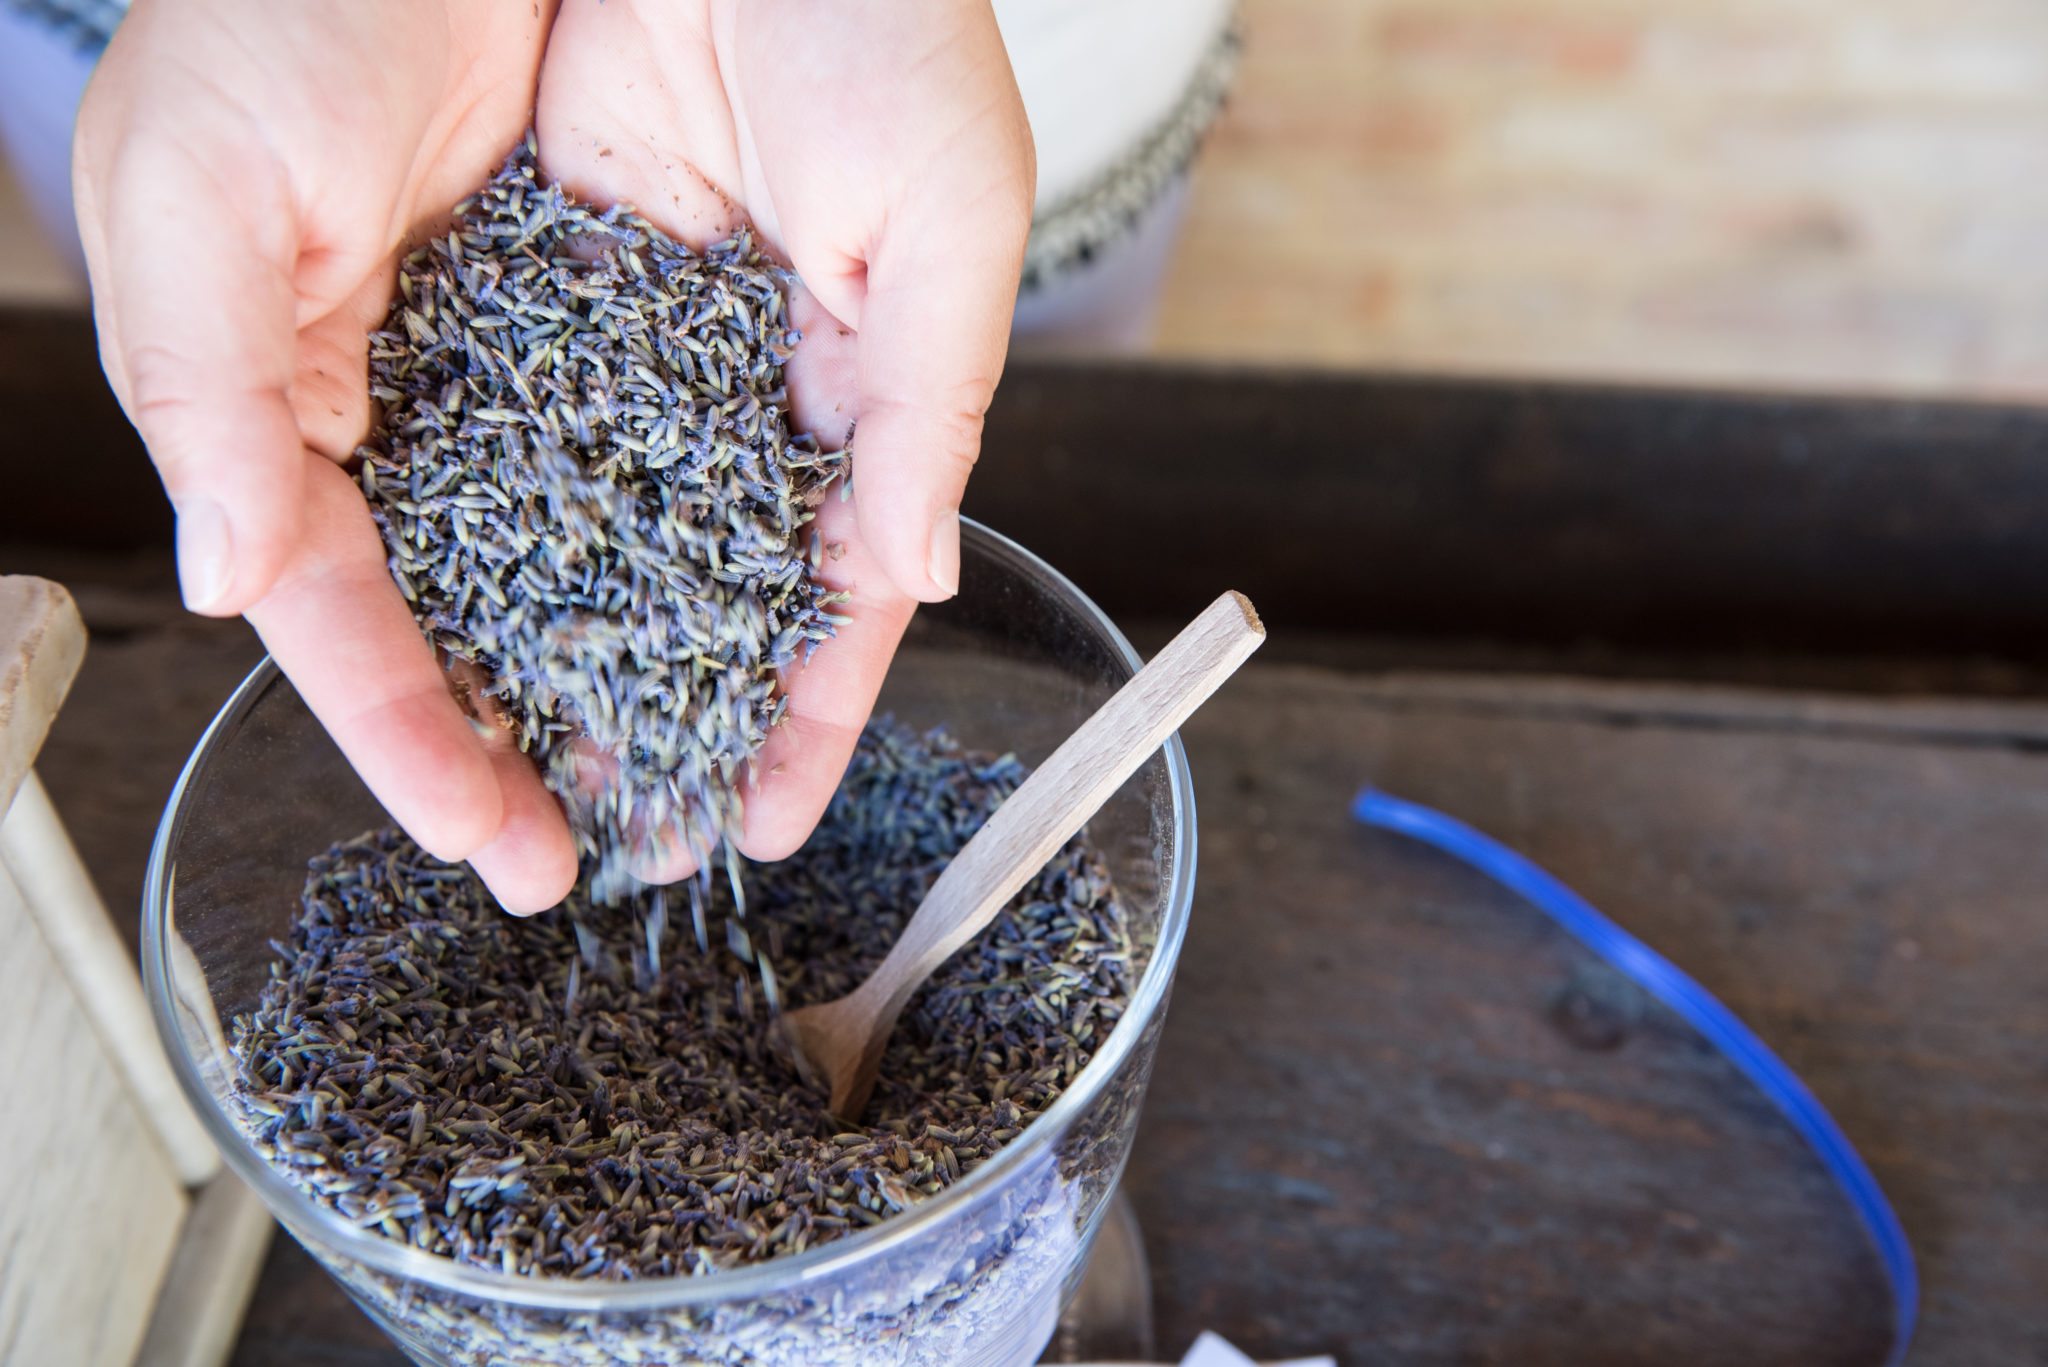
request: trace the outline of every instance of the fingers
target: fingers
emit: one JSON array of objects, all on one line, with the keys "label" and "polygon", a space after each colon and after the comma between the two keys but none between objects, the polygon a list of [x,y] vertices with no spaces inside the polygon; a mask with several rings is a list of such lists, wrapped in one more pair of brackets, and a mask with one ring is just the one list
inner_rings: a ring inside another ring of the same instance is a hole
[{"label": "fingers", "polygon": [[303,325],[298,335],[298,366],[291,397],[302,444],[337,462],[347,464],[371,428],[372,410],[368,384],[368,333],[382,324],[394,292],[393,269],[372,274],[333,311]]},{"label": "fingers", "polygon": [[449,863],[468,859],[507,911],[525,916],[558,905],[575,883],[578,862],[564,816],[527,758],[499,731],[488,746],[461,711],[388,574],[381,540],[351,479],[328,461],[311,452],[303,454],[307,530],[297,554],[271,591],[246,614],[305,701],[391,816],[429,852]]},{"label": "fingers", "polygon": [[532,762],[520,751],[514,732],[498,700],[488,692],[490,679],[481,666],[468,660],[445,660],[449,678],[458,697],[466,697],[466,709],[477,717],[479,735],[498,783],[504,818],[495,836],[468,861],[506,911],[523,917],[557,906],[573,886],[578,872],[577,852],[564,813],[541,780]]},{"label": "fingers", "polygon": [[648,837],[644,846],[632,860],[630,871],[640,882],[651,885],[665,885],[679,882],[697,872],[701,864],[700,851],[707,842],[701,835],[695,834],[687,821],[680,820]]},{"label": "fingers", "polygon": [[258,166],[237,166],[225,177],[176,140],[137,134],[113,152],[90,200],[98,220],[85,238],[95,295],[115,301],[100,312],[109,377],[148,446],[177,512],[180,579],[187,604],[195,611],[224,616],[244,611],[270,590],[298,537],[304,451],[290,398],[296,351],[291,204],[280,183]]},{"label": "fingers", "polygon": [[817,527],[829,550],[820,578],[833,588],[852,592],[852,600],[834,610],[851,618],[808,662],[785,673],[790,711],[749,767],[753,786],[746,791],[740,851],[752,859],[768,862],[789,856],[807,839],[838,786],[917,601],[901,591],[855,532],[852,507],[832,496],[821,509]]},{"label": "fingers", "polygon": [[531,915],[557,906],[574,886],[579,871],[576,851],[560,806],[543,785],[531,761],[508,741],[487,748],[502,803],[503,821],[496,835],[470,857],[470,863],[504,908],[515,915]]},{"label": "fingers", "polygon": [[535,123],[543,166],[579,198],[596,205],[627,203],[675,238],[699,250],[729,235],[748,217],[735,201],[740,175],[732,113],[705,27],[707,21],[701,5],[638,6],[593,0],[566,0],[555,19],[540,84]]},{"label": "fingers", "polygon": [[1002,371],[1028,224],[1028,185],[1017,204],[1014,186],[1000,186],[985,196],[906,220],[895,220],[871,257],[858,325],[859,373],[858,425],[852,445],[861,534],[880,565],[905,595],[934,602],[957,593],[959,569],[959,504],[980,447],[983,417]]},{"label": "fingers", "polygon": [[[627,837],[632,843],[628,872],[642,883],[663,884],[678,882],[698,870],[697,851],[709,842],[693,838],[683,822],[677,821],[666,827],[650,831],[645,829],[644,822],[636,815]],[[571,742],[570,750],[575,787],[587,799],[595,800],[620,784],[620,766],[616,756],[606,751],[586,736]]]},{"label": "fingers", "polygon": [[578,871],[576,852],[562,810],[528,759],[502,730],[490,730],[488,743],[459,708],[386,569],[382,541],[348,475],[315,453],[302,453],[307,501],[306,533],[297,554],[269,594],[249,608],[247,616],[313,712],[390,815],[428,852],[451,863],[467,859],[507,911],[526,916],[557,906],[574,885]]},{"label": "fingers", "polygon": [[[980,447],[982,420],[1003,368],[1036,182],[1030,132],[994,17],[985,5],[868,7],[843,29],[801,7],[725,7],[729,69],[738,85],[743,183],[749,204],[771,192],[785,250],[825,311],[856,334],[853,469],[862,538],[895,586],[912,599],[935,602],[958,591],[958,504]],[[823,89],[788,80],[792,53],[842,74]]]},{"label": "fingers", "polygon": [[853,429],[858,390],[858,339],[853,330],[830,313],[804,281],[795,281],[788,290],[790,320],[802,338],[785,369],[792,432],[812,434],[826,450],[842,449]]},{"label": "fingers", "polygon": [[[303,535],[290,566],[246,614],[307,704],[387,811],[431,854],[453,863],[489,847],[507,822],[506,783],[453,698],[385,566],[382,542],[360,495],[347,475],[317,454],[301,452],[298,458],[306,497]],[[509,814],[525,821],[532,814],[522,805]]]}]

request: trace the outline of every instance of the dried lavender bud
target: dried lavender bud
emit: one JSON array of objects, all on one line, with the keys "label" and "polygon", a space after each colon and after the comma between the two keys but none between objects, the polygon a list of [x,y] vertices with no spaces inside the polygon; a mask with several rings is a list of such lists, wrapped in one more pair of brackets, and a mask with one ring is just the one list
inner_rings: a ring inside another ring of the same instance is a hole
[{"label": "dried lavender bud", "polygon": [[886,1219],[959,1180],[1017,1135],[1074,1080],[1123,1014],[1134,978],[1131,941],[1103,861],[1080,840],[1070,843],[981,937],[942,967],[913,999],[890,1043],[867,1125],[844,1131],[787,1062],[765,1044],[771,1008],[757,982],[801,1006],[843,995],[878,964],[938,874],[1024,776],[1022,765],[880,723],[870,727],[816,835],[792,860],[744,870],[749,919],[742,927],[724,885],[704,899],[710,949],[677,943],[665,890],[643,890],[618,907],[590,906],[579,891],[563,908],[526,921],[506,917],[468,869],[441,864],[389,829],[343,844],[313,862],[298,918],[255,1010],[231,1023],[243,1124],[259,1153],[342,1217],[401,1241],[478,1266],[554,1276],[625,1278],[692,1273],[792,1254]]},{"label": "dried lavender bud", "polygon": [[811,579],[813,507],[843,471],[842,458],[789,431],[782,369],[798,339],[788,323],[782,273],[743,235],[695,254],[628,210],[594,211],[538,179],[530,137],[476,197],[459,207],[455,229],[405,258],[392,315],[370,341],[370,386],[384,413],[361,455],[361,484],[388,547],[392,573],[433,645],[485,674],[484,691],[569,813],[595,897],[609,903],[634,886],[626,867],[650,837],[682,821],[706,851],[740,819],[736,776],[786,710],[778,674],[833,633],[837,600]]}]

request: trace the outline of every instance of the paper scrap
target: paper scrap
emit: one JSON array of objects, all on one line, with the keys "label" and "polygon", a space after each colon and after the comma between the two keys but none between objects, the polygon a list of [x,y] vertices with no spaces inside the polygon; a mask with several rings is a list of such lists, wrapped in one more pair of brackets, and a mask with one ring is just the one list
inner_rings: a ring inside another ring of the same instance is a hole
[{"label": "paper scrap", "polygon": [[[1180,1367],[1261,1367],[1254,1360],[1213,1332],[1205,1331],[1182,1360]],[[1323,1357],[1273,1364],[1269,1367],[1335,1367],[1334,1358]]]},{"label": "paper scrap", "polygon": [[[1178,1367],[1336,1367],[1335,1358],[1326,1356],[1259,1364],[1215,1333],[1204,1331],[1181,1362]],[[1084,1367],[1146,1367],[1142,1363],[1096,1363]]]}]

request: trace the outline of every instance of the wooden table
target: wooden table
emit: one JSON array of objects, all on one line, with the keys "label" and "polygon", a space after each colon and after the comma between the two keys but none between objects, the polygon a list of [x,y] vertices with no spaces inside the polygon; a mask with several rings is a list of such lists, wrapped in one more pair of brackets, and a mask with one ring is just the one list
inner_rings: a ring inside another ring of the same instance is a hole
[{"label": "wooden table", "polygon": [[[1343,420],[1328,451],[1306,418],[1254,450],[1245,431],[1302,405],[1304,381],[1030,370],[1017,378],[998,414],[979,510],[1068,566],[1141,627],[1241,574],[1275,623],[1274,646],[1188,729],[1203,839],[1197,910],[1129,1184],[1149,1241],[1164,1351],[1213,1326],[1261,1357],[1333,1350],[1343,1364],[1870,1364],[1882,1353],[1888,1314],[1876,1261],[1820,1169],[1777,1115],[1701,1040],[1511,897],[1427,850],[1353,825],[1345,803],[1367,781],[1454,813],[1530,853],[1721,994],[1799,1069],[1864,1150],[1916,1239],[1928,1295],[1918,1364],[2048,1361],[2048,1078],[2039,1047],[2048,1029],[2048,707],[2023,623],[2042,621],[2047,553],[2008,528],[2048,497],[2048,466],[2016,456],[2048,442],[2048,419],[2016,411],[1805,405],[1735,398],[1318,381],[1307,395]],[[178,765],[257,647],[243,628],[180,617],[162,549],[37,549],[0,515],[11,567],[58,572],[78,586],[96,641],[43,761],[46,780],[115,907],[135,906],[148,835]],[[235,1359],[240,1367],[395,1367],[402,1359],[293,1245],[278,1241]],[[1415,546],[1438,524],[1473,557],[1423,586],[1387,582],[1401,562],[1365,537],[1335,539],[1343,510]],[[1691,552],[1758,498],[1757,522],[1799,538],[1729,534],[1706,561]],[[1568,535],[1573,487],[1610,500]],[[1749,485],[1723,486],[1687,464],[1715,454]],[[1272,539],[1290,515],[1324,539],[1304,548]],[[1681,507],[1629,455],[1635,448],[1687,493]],[[1351,615],[1363,593],[1398,636]],[[1232,521],[1268,528],[1233,546],[1219,531]],[[1236,505],[1211,502],[1236,467],[1243,475]],[[1526,605],[1520,633],[1497,597]]]}]

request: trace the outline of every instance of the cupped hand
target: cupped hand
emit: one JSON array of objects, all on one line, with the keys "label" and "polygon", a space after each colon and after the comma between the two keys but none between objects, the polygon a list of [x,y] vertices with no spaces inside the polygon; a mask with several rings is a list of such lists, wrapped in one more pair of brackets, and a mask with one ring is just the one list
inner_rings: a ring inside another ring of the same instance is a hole
[{"label": "cupped hand", "polygon": [[[757,860],[785,857],[807,837],[837,785],[915,605],[955,593],[959,575],[959,506],[1004,359],[1033,197],[1034,157],[1024,111],[988,0],[563,0],[544,67],[536,123],[544,169],[590,203],[626,202],[683,242],[703,247],[750,221],[763,245],[798,273],[791,314],[805,336],[788,370],[794,424],[833,448],[852,437],[852,502],[828,497],[818,521],[831,552],[820,577],[852,596],[840,634],[785,678],[791,709],[752,766],[739,849]],[[685,839],[646,874],[671,880],[694,867]]]},{"label": "cupped hand", "polygon": [[511,909],[534,911],[558,901],[575,879],[575,855],[559,808],[522,755],[469,725],[389,575],[381,538],[343,465],[369,426],[365,336],[387,313],[401,243],[432,226],[492,172],[529,122],[553,7],[491,0],[352,0],[339,4],[278,4],[271,0],[137,0],[102,60],[80,112],[74,182],[106,373],[144,438],[177,511],[180,578],[189,607],[216,616],[243,613],[385,808],[428,850],[448,860],[469,859]]},{"label": "cupped hand", "polygon": [[[987,0],[578,0],[522,6],[497,0],[357,0],[338,6],[279,6],[264,0],[137,0],[87,93],[77,148],[77,195],[108,376],[149,446],[178,513],[180,575],[189,606],[214,615],[244,614],[387,810],[434,854],[470,861],[510,910],[552,906],[574,881],[574,853],[559,809],[522,756],[462,716],[386,570],[380,536],[342,466],[367,428],[366,335],[387,312],[399,250],[480,183],[534,117],[546,168],[591,202],[628,202],[688,243],[724,238],[745,220],[805,278],[791,309],[807,336],[789,370],[795,425],[836,443],[857,425],[854,500],[821,509],[829,582],[853,594],[842,634],[787,680],[791,714],[753,765],[742,852],[776,858],[800,845],[829,799],[913,608],[956,588],[959,500],[1003,358],[1033,188],[1030,137]],[[679,852],[646,873],[682,877],[692,862]]]}]

